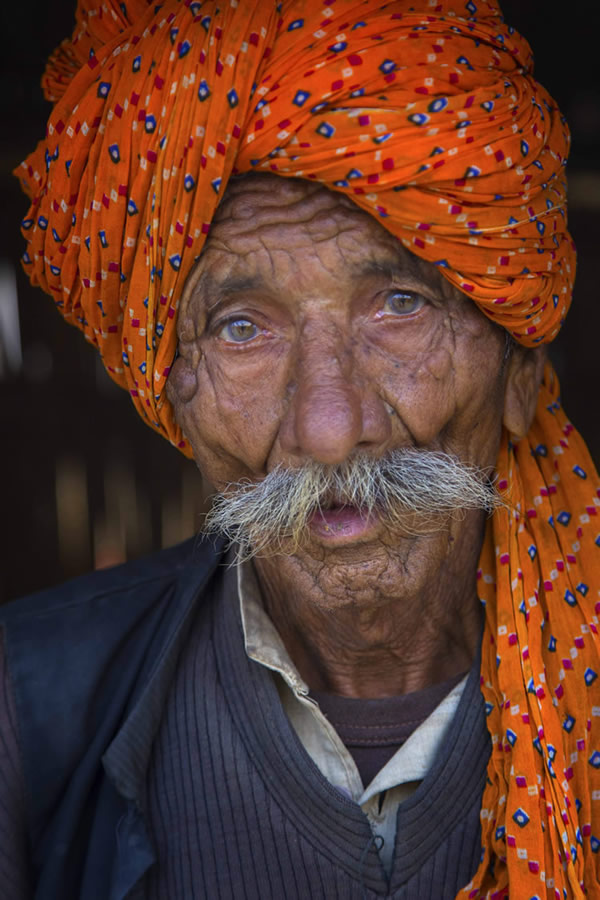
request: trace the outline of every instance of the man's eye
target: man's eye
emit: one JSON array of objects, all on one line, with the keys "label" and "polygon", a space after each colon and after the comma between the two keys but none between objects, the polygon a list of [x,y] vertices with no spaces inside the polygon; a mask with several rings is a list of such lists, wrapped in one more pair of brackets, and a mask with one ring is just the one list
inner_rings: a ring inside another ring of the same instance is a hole
[{"label": "man's eye", "polygon": [[407,315],[411,314],[421,309],[426,303],[425,298],[420,294],[410,291],[394,291],[387,294],[380,314],[390,314],[398,316]]},{"label": "man's eye", "polygon": [[242,343],[250,341],[258,335],[259,331],[258,327],[250,321],[245,319],[238,319],[227,322],[219,332],[219,337],[229,342]]}]

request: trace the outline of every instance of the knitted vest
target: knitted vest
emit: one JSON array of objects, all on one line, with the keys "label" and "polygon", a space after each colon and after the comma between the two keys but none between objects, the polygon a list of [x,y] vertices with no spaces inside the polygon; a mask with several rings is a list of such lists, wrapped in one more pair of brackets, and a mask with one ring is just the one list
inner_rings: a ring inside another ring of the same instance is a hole
[{"label": "knitted vest", "polygon": [[150,900],[198,898],[248,900],[322,900],[376,897],[452,900],[476,871],[481,854],[479,813],[490,747],[479,686],[479,659],[474,664],[454,720],[431,771],[413,796],[400,805],[394,860],[389,882],[382,868],[368,820],[359,807],[329,784],[309,757],[283,711],[271,673],[245,656],[237,596],[231,591],[200,611],[178,666],[152,756],[147,784],[148,818],[159,863],[147,875],[145,896]]}]

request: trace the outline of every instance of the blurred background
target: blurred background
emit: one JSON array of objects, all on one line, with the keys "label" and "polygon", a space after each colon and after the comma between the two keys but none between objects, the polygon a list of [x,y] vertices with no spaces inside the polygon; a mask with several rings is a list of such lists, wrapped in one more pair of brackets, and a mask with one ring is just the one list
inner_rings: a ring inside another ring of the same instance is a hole
[{"label": "blurred background", "polygon": [[[191,536],[198,530],[206,495],[197,469],[140,421],[127,396],[107,377],[97,355],[76,329],[65,325],[49,297],[30,287],[18,263],[24,244],[18,226],[29,205],[11,172],[43,136],[50,107],[43,99],[39,84],[47,56],[73,29],[75,0],[34,0],[29,3],[0,5],[0,24],[4,40],[0,69],[0,409],[1,496],[3,522],[0,559],[0,602],[61,581],[73,575],[135,557]],[[505,18],[527,37],[535,53],[537,78],[548,88],[571,123],[573,145],[569,168],[569,222],[579,255],[575,300],[564,329],[550,352],[561,379],[563,400],[569,416],[586,439],[597,465],[600,461],[599,364],[600,305],[598,301],[600,221],[600,69],[594,28],[589,20],[590,0],[574,0],[569,4],[552,0],[503,0]]]}]

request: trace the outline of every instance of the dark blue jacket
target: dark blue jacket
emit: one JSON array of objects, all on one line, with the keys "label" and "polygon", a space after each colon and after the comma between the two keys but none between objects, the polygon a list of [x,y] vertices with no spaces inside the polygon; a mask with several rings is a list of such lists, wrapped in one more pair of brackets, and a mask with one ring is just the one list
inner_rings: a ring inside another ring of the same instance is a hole
[{"label": "dark blue jacket", "polygon": [[15,699],[24,772],[36,900],[122,900],[156,859],[146,829],[143,805],[144,785],[151,749],[180,652],[197,605],[210,595],[212,582],[223,552],[223,545],[195,539],[152,557],[96,573],[14,602],[0,609],[8,665]]}]

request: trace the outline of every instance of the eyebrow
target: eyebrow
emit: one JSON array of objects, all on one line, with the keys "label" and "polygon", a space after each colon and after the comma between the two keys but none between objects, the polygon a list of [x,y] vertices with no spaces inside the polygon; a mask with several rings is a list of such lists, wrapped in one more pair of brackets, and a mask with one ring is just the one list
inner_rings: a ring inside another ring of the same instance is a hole
[{"label": "eyebrow", "polygon": [[216,279],[207,272],[201,275],[195,288],[195,292],[207,295],[214,294],[232,294],[247,291],[264,285],[263,277],[256,275],[248,276],[231,274],[222,279]]},{"label": "eyebrow", "polygon": [[401,259],[393,257],[379,258],[374,257],[352,265],[352,273],[355,277],[379,275],[382,275],[390,279],[407,277],[421,281],[424,281],[423,276],[418,267],[411,259]]}]

